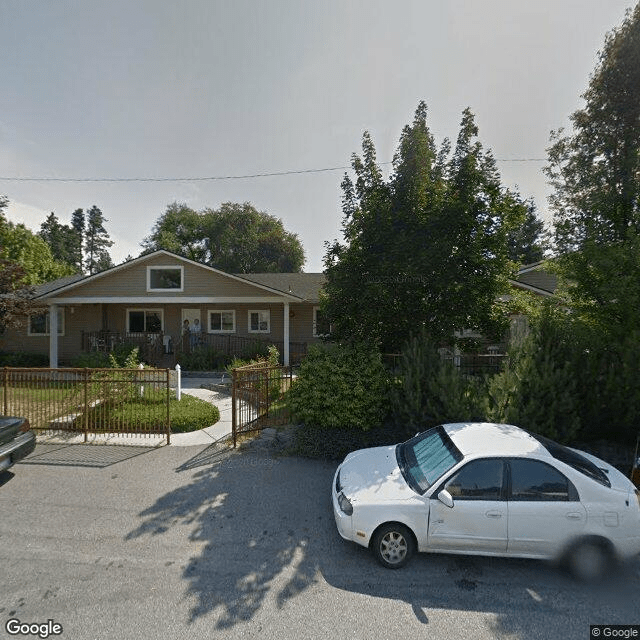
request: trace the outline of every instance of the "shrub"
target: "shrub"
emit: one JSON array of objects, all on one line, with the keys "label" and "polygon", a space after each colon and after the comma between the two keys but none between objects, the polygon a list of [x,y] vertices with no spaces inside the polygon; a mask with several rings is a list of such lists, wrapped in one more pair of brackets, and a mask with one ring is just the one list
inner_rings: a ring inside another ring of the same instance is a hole
[{"label": "shrub", "polygon": [[483,398],[486,386],[482,380],[465,376],[450,362],[442,359],[437,349],[424,333],[407,340],[401,353],[397,378],[391,392],[391,402],[394,420],[403,433],[408,436],[441,423],[480,420],[483,416]]},{"label": "shrub", "polygon": [[288,407],[294,416],[307,425],[337,428],[368,430],[382,424],[388,411],[387,399],[388,389],[388,378],[379,353],[363,346],[325,346],[313,345],[300,367],[298,376],[286,396]]},{"label": "shrub", "polygon": [[13,367],[49,367],[49,357],[47,354],[18,352],[0,352],[0,366]]},{"label": "shrub", "polygon": [[230,357],[223,352],[211,347],[206,346],[194,349],[190,353],[181,355],[179,359],[180,366],[185,370],[198,371],[215,371],[222,370],[229,364]]},{"label": "shrub", "polygon": [[486,414],[490,420],[513,424],[563,443],[570,443],[578,436],[580,429],[580,414],[577,367],[579,348],[576,342],[574,329],[567,321],[553,315],[548,308],[534,324],[531,332],[518,348],[512,350],[506,370],[490,379],[488,388]]},{"label": "shrub", "polygon": [[293,443],[288,452],[292,454],[310,458],[330,460],[342,460],[348,453],[363,448],[396,444],[403,439],[395,425],[385,424],[366,431],[359,429],[304,425],[296,430]]},{"label": "shrub", "polygon": [[73,358],[71,362],[72,367],[77,368],[106,368],[110,367],[109,354],[101,352],[89,352],[85,353],[82,353]]}]

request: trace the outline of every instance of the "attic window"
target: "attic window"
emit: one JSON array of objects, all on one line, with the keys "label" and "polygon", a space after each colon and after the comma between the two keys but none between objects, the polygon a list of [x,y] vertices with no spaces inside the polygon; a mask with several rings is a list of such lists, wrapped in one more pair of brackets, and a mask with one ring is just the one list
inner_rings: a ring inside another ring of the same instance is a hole
[{"label": "attic window", "polygon": [[161,266],[159,267],[147,267],[147,291],[154,292],[162,292],[166,291],[183,292],[183,266]]}]

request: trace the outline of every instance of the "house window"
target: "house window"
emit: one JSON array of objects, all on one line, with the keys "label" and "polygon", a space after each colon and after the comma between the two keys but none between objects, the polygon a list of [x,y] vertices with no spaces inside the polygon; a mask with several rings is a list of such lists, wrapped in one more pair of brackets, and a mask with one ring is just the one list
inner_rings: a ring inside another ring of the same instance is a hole
[{"label": "house window", "polygon": [[209,311],[209,324],[208,329],[209,333],[231,333],[235,332],[235,311],[231,310],[223,310],[217,311]]},{"label": "house window", "polygon": [[[43,313],[29,316],[28,333],[29,336],[50,336],[50,315],[48,311]],[[59,308],[57,312],[58,314],[58,335],[64,335],[64,310]]]},{"label": "house window", "polygon": [[258,311],[248,311],[248,329],[249,333],[270,333],[270,310],[260,310]]},{"label": "house window", "polygon": [[179,266],[175,267],[171,266],[164,266],[160,267],[147,267],[147,291],[157,292],[168,291],[175,291],[179,292],[183,291],[183,267]]},{"label": "house window", "polygon": [[130,333],[158,333],[162,331],[163,327],[163,314],[162,310],[132,309],[127,309],[127,331]]},{"label": "house window", "polygon": [[329,335],[331,331],[331,326],[329,322],[324,318],[320,307],[313,307],[313,337],[323,337]]}]

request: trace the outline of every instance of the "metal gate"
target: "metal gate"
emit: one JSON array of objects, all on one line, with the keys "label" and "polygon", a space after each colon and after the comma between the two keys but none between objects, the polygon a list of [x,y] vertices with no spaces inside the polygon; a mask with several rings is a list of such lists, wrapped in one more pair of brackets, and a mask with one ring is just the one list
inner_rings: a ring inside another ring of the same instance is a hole
[{"label": "metal gate", "polygon": [[232,373],[232,424],[233,444],[235,449],[238,436],[244,433],[260,430],[266,427],[287,424],[290,416],[285,402],[284,395],[291,385],[292,379],[292,370],[290,366],[272,365],[265,363],[258,363],[235,368]]},{"label": "metal gate", "polygon": [[143,434],[165,434],[168,445],[170,441],[170,371],[166,369],[80,369],[0,368],[0,405],[4,414],[26,417],[35,431],[52,432],[63,431],[84,434],[84,441],[88,441],[88,433]]}]

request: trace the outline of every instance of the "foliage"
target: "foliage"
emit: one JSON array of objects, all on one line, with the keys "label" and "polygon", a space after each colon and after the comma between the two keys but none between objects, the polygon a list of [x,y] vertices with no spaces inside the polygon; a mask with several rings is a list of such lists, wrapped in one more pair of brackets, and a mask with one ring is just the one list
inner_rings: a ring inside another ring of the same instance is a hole
[{"label": "foliage", "polygon": [[401,433],[407,437],[442,423],[481,420],[484,386],[482,381],[469,377],[465,377],[453,363],[443,359],[435,345],[429,341],[428,335],[424,330],[420,335],[410,337],[401,353],[398,377],[391,393],[391,403],[394,419]]},{"label": "foliage", "polygon": [[109,355],[110,368],[117,368],[132,369],[136,368],[140,365],[139,356],[139,347],[124,344],[122,345],[118,345]]},{"label": "foliage", "polygon": [[109,368],[110,366],[109,354],[102,352],[92,351],[90,352],[80,353],[72,359],[71,366],[75,368]]},{"label": "foliage", "polygon": [[341,460],[350,452],[369,447],[393,445],[403,439],[396,426],[390,423],[379,426],[375,426],[366,431],[349,428],[341,428],[303,424],[295,431],[294,440],[288,451],[292,454],[310,458],[332,460]]},{"label": "foliage", "polygon": [[300,272],[304,263],[304,251],[297,235],[286,231],[280,219],[255,209],[250,203],[239,204],[228,202],[222,204],[219,209],[205,209],[199,212],[192,210],[184,204],[171,203],[157,221],[150,235],[141,243],[146,252],[164,249],[230,273],[283,272]]},{"label": "foliage", "polygon": [[548,151],[550,165],[545,169],[555,190],[552,200],[556,230],[556,241],[562,253],[580,249],[586,241],[602,244],[625,242],[630,231],[637,235],[640,229],[640,73],[640,3],[629,13],[621,26],[608,34],[597,65],[584,96],[586,106],[571,115],[573,133],[564,137],[562,130],[552,133],[552,145]]},{"label": "foliage", "polygon": [[39,303],[34,301],[32,297],[34,292],[33,287],[27,284],[28,277],[24,268],[16,262],[0,258],[0,335],[9,327],[19,327],[25,323],[29,314],[42,312],[43,308]]},{"label": "foliage", "polygon": [[525,214],[524,219],[521,224],[509,230],[507,238],[509,257],[512,262],[520,264],[531,264],[543,260],[546,244],[544,228],[544,223],[536,215],[536,210],[535,205],[531,199],[522,205],[525,207]]},{"label": "foliage", "polygon": [[19,265],[25,271],[19,282],[26,285],[35,285],[50,281],[73,273],[73,269],[68,265],[55,260],[49,247],[43,239],[33,233],[23,224],[16,224],[6,219],[2,212],[8,203],[6,198],[0,196],[0,259]]},{"label": "foliage", "polygon": [[640,3],[626,17],[622,24],[607,35],[595,70],[584,95],[585,107],[571,114],[572,130],[567,136],[562,130],[552,133],[552,144],[548,151],[549,165],[545,170],[555,191],[551,200],[554,216],[556,245],[561,256],[558,263],[561,274],[567,283],[570,305],[587,324],[595,324],[609,333],[612,342],[640,329],[639,315],[635,312],[640,302],[640,47]]},{"label": "foliage", "polygon": [[513,349],[506,370],[490,379],[487,400],[487,417],[493,421],[513,424],[564,443],[570,443],[580,431],[580,414],[576,360],[578,349],[570,321],[562,317],[562,312],[555,313],[551,306],[547,305],[539,318],[535,320],[530,334],[518,348]]},{"label": "foliage", "polygon": [[388,378],[379,353],[368,347],[358,345],[344,346],[337,345],[327,346],[312,345],[300,367],[297,378],[286,396],[289,409],[296,418],[307,425],[364,430],[368,430],[382,424],[388,411],[387,397],[388,393]]},{"label": "foliage", "polygon": [[5,367],[48,367],[49,363],[49,354],[21,352],[0,352],[0,366]]},{"label": "foliage", "polygon": [[106,220],[102,212],[95,204],[87,213],[86,219],[85,242],[84,248],[86,253],[85,268],[90,275],[112,267],[113,263],[107,249],[114,244],[104,226]]},{"label": "foliage", "polygon": [[115,346],[112,352],[108,353],[94,351],[78,354],[72,361],[72,366],[78,368],[121,368],[130,369],[137,368],[139,364],[139,347],[132,344],[124,343]]},{"label": "foliage", "polygon": [[61,224],[54,212],[51,212],[44,222],[42,223],[38,234],[49,246],[53,257],[56,261],[70,265],[76,271],[82,273],[82,255],[81,251],[82,237],[74,227],[67,225]]},{"label": "foliage", "polygon": [[280,358],[279,351],[275,345],[268,345],[261,341],[256,341],[255,343],[244,348],[242,354],[233,356],[230,363],[226,367],[227,371],[231,372],[235,368],[253,364],[264,363],[274,366],[278,365]]},{"label": "foliage", "polygon": [[190,353],[182,353],[178,358],[180,366],[185,370],[192,371],[217,371],[222,370],[230,363],[230,357],[225,353],[209,346],[204,346],[192,349]]},{"label": "foliage", "polygon": [[374,145],[368,133],[364,133],[362,158],[354,154],[352,164],[356,177],[355,185],[347,175],[343,181],[343,241],[328,245],[325,257],[326,295],[322,302],[323,313],[332,324],[332,336],[339,340],[369,341],[386,352],[397,351],[411,332],[426,326],[434,343],[450,343],[455,330],[462,328],[475,329],[487,335],[501,334],[505,327],[504,321],[493,312],[495,299],[506,290],[508,277],[514,265],[510,262],[507,239],[526,219],[527,207],[518,196],[502,188],[494,160],[477,140],[478,130],[471,111],[464,111],[457,143],[451,155],[448,139],[437,149],[426,122],[427,106],[420,102],[412,125],[404,127],[393,163],[394,173],[386,182],[376,161]]}]

